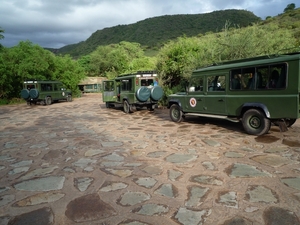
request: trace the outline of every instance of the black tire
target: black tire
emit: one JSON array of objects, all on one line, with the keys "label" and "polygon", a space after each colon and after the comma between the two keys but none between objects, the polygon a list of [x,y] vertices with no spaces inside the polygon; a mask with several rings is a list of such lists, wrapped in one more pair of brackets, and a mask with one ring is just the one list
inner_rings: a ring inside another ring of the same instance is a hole
[{"label": "black tire", "polygon": [[124,100],[123,103],[123,109],[126,114],[128,114],[132,112],[131,107],[127,100]]},{"label": "black tire", "polygon": [[51,105],[52,104],[52,100],[51,97],[46,97],[45,100],[45,104],[47,105]]},{"label": "black tire", "polygon": [[296,121],[298,119],[284,119],[285,122],[287,127],[291,127]]},{"label": "black tire", "polygon": [[271,122],[265,115],[262,111],[255,109],[248,109],[244,114],[242,120],[242,122],[245,132],[251,135],[255,135],[259,136],[265,134],[270,130]]},{"label": "black tire", "polygon": [[69,95],[67,97],[67,102],[71,102],[72,101],[72,97],[73,96]]},{"label": "black tire", "polygon": [[173,104],[170,108],[170,112],[169,110],[171,120],[178,123],[182,122],[183,118],[183,113],[180,108],[179,105],[175,104]]}]

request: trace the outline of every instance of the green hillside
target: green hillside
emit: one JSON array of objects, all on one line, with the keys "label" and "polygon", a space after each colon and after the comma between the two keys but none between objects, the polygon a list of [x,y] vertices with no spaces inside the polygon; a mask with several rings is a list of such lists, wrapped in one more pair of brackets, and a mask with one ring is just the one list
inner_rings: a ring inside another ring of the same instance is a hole
[{"label": "green hillside", "polygon": [[68,45],[54,51],[60,54],[69,54],[74,57],[77,57],[88,54],[95,50],[100,45],[107,45],[124,41],[140,43],[144,48],[153,49],[157,48],[167,41],[184,35],[188,37],[204,34],[208,32],[217,32],[222,30],[226,22],[227,21],[240,27],[244,27],[256,22],[261,21],[261,19],[253,14],[254,13],[244,10],[224,10],[203,14],[170,15],[168,15],[150,18],[128,25],[120,25],[96,31],[85,41],[76,44]]}]

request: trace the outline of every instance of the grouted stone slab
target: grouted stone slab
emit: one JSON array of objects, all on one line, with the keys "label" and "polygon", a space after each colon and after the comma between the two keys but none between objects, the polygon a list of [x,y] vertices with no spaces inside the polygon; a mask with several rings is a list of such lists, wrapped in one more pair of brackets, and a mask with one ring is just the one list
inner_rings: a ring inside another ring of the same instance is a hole
[{"label": "grouted stone slab", "polygon": [[15,195],[10,195],[12,194],[8,195],[0,196],[0,207],[1,207],[10,203],[15,200]]},{"label": "grouted stone slab", "polygon": [[23,160],[25,161],[15,162],[17,163],[10,164],[10,166],[15,167],[23,167],[31,165],[33,162],[33,160]]},{"label": "grouted stone slab", "polygon": [[265,224],[269,225],[300,225],[300,221],[296,214],[295,213],[285,209],[277,207],[273,207],[273,206],[264,211],[263,216],[265,223]]},{"label": "grouted stone slab", "polygon": [[177,197],[178,193],[178,189],[172,184],[163,184],[157,189],[156,189],[154,193],[157,194],[168,197],[173,198]]},{"label": "grouted stone slab", "polygon": [[167,213],[169,210],[168,206],[164,205],[152,204],[145,204],[138,208],[133,210],[133,212],[138,214],[151,216],[155,215],[159,215]]},{"label": "grouted stone slab", "polygon": [[8,173],[9,175],[13,175],[26,172],[28,171],[30,167],[18,167],[16,168],[15,168],[9,171]]},{"label": "grouted stone slab", "polygon": [[0,171],[6,168],[5,166],[1,166],[0,164]]},{"label": "grouted stone slab", "polygon": [[186,207],[196,207],[202,204],[204,198],[207,194],[209,190],[209,188],[202,187],[198,186],[192,186],[188,188],[188,199],[185,204]]},{"label": "grouted stone slab", "polygon": [[151,152],[147,154],[148,157],[153,158],[159,158],[163,156],[168,152],[166,151],[154,151],[156,152]]},{"label": "grouted stone slab", "polygon": [[100,189],[100,191],[104,192],[108,192],[120,190],[125,188],[128,187],[128,184],[120,182],[107,182],[109,183],[104,183]]},{"label": "grouted stone slab", "polygon": [[197,159],[198,157],[198,155],[191,154],[175,153],[173,154],[172,154],[166,157],[165,159],[167,162],[176,163],[174,164],[188,163],[193,161]]},{"label": "grouted stone slab", "polygon": [[108,161],[110,162],[104,161],[106,162],[101,162],[101,167],[115,167],[120,166],[124,163],[122,162],[116,162]]},{"label": "grouted stone slab", "polygon": [[67,152],[68,151],[60,150],[51,150],[47,152],[42,158],[42,159],[47,161],[51,160],[55,159],[54,160],[58,158],[62,158]]},{"label": "grouted stone slab", "polygon": [[117,202],[121,205],[124,206],[132,206],[136,204],[144,202],[150,199],[152,197],[148,194],[143,192],[126,192],[119,198]]},{"label": "grouted stone slab", "polygon": [[151,177],[140,177],[142,178],[137,178],[133,180],[137,185],[147,188],[152,188],[157,182],[157,180]]},{"label": "grouted stone slab", "polygon": [[237,193],[232,191],[228,192],[220,192],[219,195],[218,200],[215,200],[219,203],[227,207],[236,208],[237,210],[238,206],[237,197]]},{"label": "grouted stone slab", "polygon": [[281,153],[289,151],[288,150],[288,148],[284,147],[273,147],[275,148],[270,148],[263,151],[266,153]]},{"label": "grouted stone slab", "polygon": [[143,171],[151,175],[160,175],[163,171],[162,167],[157,165],[152,165],[154,166],[148,166],[142,169]]},{"label": "grouted stone slab", "polygon": [[110,174],[118,176],[124,178],[128,177],[132,175],[133,170],[126,170],[116,169],[104,168],[106,169],[101,169],[102,171],[107,173]]},{"label": "grouted stone slab", "polygon": [[183,225],[198,225],[203,224],[203,223],[208,215],[210,213],[206,210],[202,210],[196,211],[197,210],[192,210],[185,208],[181,207],[174,216],[174,219]]},{"label": "grouted stone slab", "polygon": [[65,194],[63,193],[45,192],[47,193],[41,193],[31,196],[28,197],[17,202],[13,204],[13,207],[20,207],[31,206],[45,203],[49,203],[57,201],[65,196]]},{"label": "grouted stone slab", "polygon": [[0,161],[3,161],[12,162],[14,161],[17,160],[10,155],[0,155]]},{"label": "grouted stone slab", "polygon": [[189,140],[184,140],[179,142],[179,146],[186,146],[191,145],[189,144],[193,141]]},{"label": "grouted stone slab", "polygon": [[174,170],[172,169],[168,171],[168,179],[172,181],[176,181],[177,180],[181,177],[183,173],[177,170]]},{"label": "grouted stone slab", "polygon": [[194,182],[202,184],[216,185],[219,186],[223,185],[223,181],[220,179],[214,176],[204,175],[194,175],[196,176],[192,176],[190,179],[191,182]]},{"label": "grouted stone slab", "polygon": [[39,209],[26,213],[19,215],[11,219],[8,224],[11,225],[13,225],[34,224],[53,225],[54,223],[54,215],[51,209],[52,208],[46,207]]},{"label": "grouted stone slab", "polygon": [[80,159],[72,164],[73,166],[82,168],[83,169],[88,166],[97,162],[97,160],[93,160],[88,158],[80,158]]},{"label": "grouted stone slab", "polygon": [[23,181],[19,183],[13,185],[17,190],[32,191],[45,191],[58,190],[62,189],[64,184],[65,178],[64,176],[50,176],[48,177],[38,178],[30,180]]},{"label": "grouted stone slab", "polygon": [[82,192],[87,190],[90,185],[91,185],[94,179],[95,178],[89,177],[82,177],[78,178],[75,178],[74,181],[74,185],[78,190]]},{"label": "grouted stone slab", "polygon": [[20,178],[24,180],[29,179],[35,177],[39,177],[44,176],[53,172],[54,170],[60,168],[57,166],[51,166],[53,167],[39,168],[34,170],[27,173],[23,176]]},{"label": "grouted stone slab", "polygon": [[280,156],[276,155],[269,154],[267,155],[261,155],[255,156],[251,158],[249,158],[259,163],[273,167],[280,167],[289,163],[289,160]]},{"label": "grouted stone slab", "polygon": [[205,161],[207,162],[202,162],[202,165],[207,169],[212,171],[216,169],[215,165],[211,162],[209,162]]},{"label": "grouted stone slab", "polygon": [[102,141],[101,143],[103,147],[109,147],[107,148],[112,147],[119,147],[123,145],[123,142],[114,141],[110,142],[108,142]]},{"label": "grouted stone slab", "polygon": [[220,158],[220,152],[212,151],[211,151],[212,150],[205,152],[207,156],[211,159],[212,159],[216,160]]},{"label": "grouted stone slab", "polygon": [[282,182],[286,185],[290,187],[295,189],[300,190],[300,177],[291,177],[289,178],[282,178],[281,181]]},{"label": "grouted stone slab", "polygon": [[231,152],[227,152],[223,155],[226,157],[231,158],[241,158],[245,156],[246,155],[241,153],[235,152],[229,151]]},{"label": "grouted stone slab", "polygon": [[230,219],[224,222],[222,225],[253,225],[253,222],[244,218],[239,217],[235,217],[235,218]]},{"label": "grouted stone slab", "polygon": [[38,148],[45,148],[49,145],[48,144],[47,142],[44,142],[30,146],[31,149]]},{"label": "grouted stone slab", "polygon": [[106,151],[102,150],[95,149],[91,149],[87,151],[86,150],[85,155],[86,157],[90,157],[98,155],[103,153]]},{"label": "grouted stone slab", "polygon": [[104,160],[112,161],[116,161],[119,162],[124,161],[124,157],[119,155],[115,153],[112,153],[112,154],[102,157]]},{"label": "grouted stone slab", "polygon": [[18,147],[18,144],[13,142],[7,142],[4,144],[4,148],[9,149]]},{"label": "grouted stone slab", "polygon": [[296,198],[300,203],[300,193],[296,193],[292,194],[295,196],[295,200]]},{"label": "grouted stone slab", "polygon": [[226,167],[225,171],[229,176],[233,178],[242,177],[271,177],[271,174],[267,172],[257,169],[257,167],[251,165],[238,163],[234,163],[236,164],[233,164],[227,168]]},{"label": "grouted stone slab", "polygon": [[202,141],[208,145],[212,147],[219,147],[222,145],[220,143],[214,140],[210,139],[203,139]]},{"label": "grouted stone slab", "polygon": [[65,214],[69,219],[77,223],[87,222],[91,221],[100,220],[117,214],[114,208],[107,203],[101,200],[98,194],[94,193],[95,194],[91,194],[80,197],[73,200],[68,204],[66,209]]},{"label": "grouted stone slab", "polygon": [[259,202],[272,203],[276,203],[278,202],[278,198],[276,194],[272,190],[267,188],[263,186],[259,186],[253,185],[248,187],[248,190],[247,190],[245,199],[250,202]]}]

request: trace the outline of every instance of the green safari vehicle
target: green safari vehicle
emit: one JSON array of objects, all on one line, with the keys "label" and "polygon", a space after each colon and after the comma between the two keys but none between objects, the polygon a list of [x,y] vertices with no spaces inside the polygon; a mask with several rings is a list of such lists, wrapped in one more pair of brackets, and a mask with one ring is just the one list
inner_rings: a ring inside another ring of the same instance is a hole
[{"label": "green safari vehicle", "polygon": [[162,88],[158,85],[158,81],[157,74],[153,71],[140,71],[136,73],[121,75],[117,77],[113,80],[109,80],[103,81],[102,87],[103,87],[102,99],[105,103],[107,108],[112,107],[116,105],[122,105],[125,113],[132,113],[134,108],[138,109],[145,107],[151,111],[154,110],[158,103],[158,101],[162,98],[163,94]]},{"label": "green safari vehicle", "polygon": [[70,102],[72,101],[72,93],[71,91],[66,89],[60,81],[24,81],[23,86],[23,88],[20,94],[22,98],[26,101],[28,105],[34,104],[41,103],[45,105],[49,105],[55,102],[62,100]]},{"label": "green safari vehicle", "polygon": [[171,119],[175,122],[181,122],[184,117],[192,115],[195,116],[216,118],[229,120],[235,122],[241,122],[246,133],[253,135],[262,135],[268,133],[271,125],[276,125],[280,127],[281,131],[285,131],[294,124],[300,116],[300,52],[286,54],[262,56],[258,57],[225,62],[196,70],[192,73],[189,84],[185,92],[173,94],[168,97],[168,106]]}]

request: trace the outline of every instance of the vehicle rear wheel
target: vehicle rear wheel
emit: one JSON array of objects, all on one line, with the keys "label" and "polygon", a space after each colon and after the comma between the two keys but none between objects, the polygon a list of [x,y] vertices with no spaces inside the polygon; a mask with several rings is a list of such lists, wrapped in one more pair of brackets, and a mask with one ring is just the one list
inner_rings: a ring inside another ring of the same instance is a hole
[{"label": "vehicle rear wheel", "polygon": [[170,112],[170,117],[172,121],[180,123],[183,119],[183,113],[180,108],[179,105],[175,104],[173,104],[170,108],[169,114]]},{"label": "vehicle rear wheel", "polygon": [[51,105],[52,104],[52,100],[51,97],[46,97],[45,102],[46,105]]},{"label": "vehicle rear wheel", "polygon": [[248,109],[244,114],[242,120],[242,122],[244,129],[248,134],[255,135],[259,136],[265,134],[270,130],[271,122],[265,115],[262,111],[255,109]]},{"label": "vehicle rear wheel", "polygon": [[123,109],[126,114],[131,113],[132,112],[131,107],[127,100],[124,100],[123,103]]},{"label": "vehicle rear wheel", "polygon": [[298,119],[284,119],[285,122],[287,127],[291,127],[296,121]]}]

